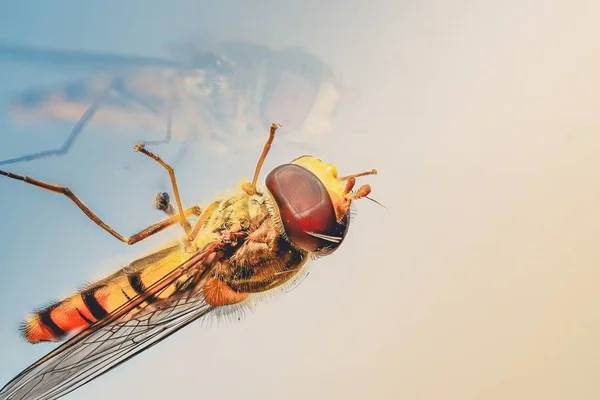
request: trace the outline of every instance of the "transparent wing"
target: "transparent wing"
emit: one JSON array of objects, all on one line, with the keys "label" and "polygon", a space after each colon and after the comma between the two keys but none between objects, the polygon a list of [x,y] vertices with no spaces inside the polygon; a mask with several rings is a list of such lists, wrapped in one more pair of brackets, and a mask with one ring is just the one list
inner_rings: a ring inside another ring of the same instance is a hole
[{"label": "transparent wing", "polygon": [[[208,267],[198,268],[207,255],[213,252],[217,244],[212,244],[192,257],[173,272],[150,287],[144,297],[134,297],[105,320],[100,321],[81,332],[33,364],[18,375],[0,390],[0,400],[38,399],[43,400],[57,399],[100,376],[143,351],[156,344],[190,323],[210,313],[214,308],[205,302],[201,290],[194,290],[202,286],[204,278],[210,271]],[[181,275],[186,275],[187,281],[196,285],[187,285],[186,291],[173,296],[159,304],[154,303],[144,309],[140,306],[148,296],[159,294],[175,282]]]},{"label": "transparent wing", "polygon": [[143,141],[148,145],[168,144],[172,139],[183,140],[194,140],[198,134],[188,126],[186,112],[176,107],[179,103],[175,93],[175,77],[197,76],[196,70],[203,71],[217,70],[225,74],[232,66],[217,54],[209,52],[195,53],[193,59],[183,60],[149,57],[126,54],[94,53],[90,52],[55,50],[0,44],[0,63],[4,60],[40,64],[54,64],[60,68],[83,67],[87,70],[99,70],[94,76],[47,87],[40,87],[25,91],[13,97],[10,102],[9,111],[15,122],[25,121],[29,124],[33,121],[45,122],[58,120],[76,123],[70,133],[59,147],[1,160],[0,165],[32,161],[67,154],[84,133],[92,120],[106,126],[126,131],[133,129],[144,131],[164,132],[164,137]]}]

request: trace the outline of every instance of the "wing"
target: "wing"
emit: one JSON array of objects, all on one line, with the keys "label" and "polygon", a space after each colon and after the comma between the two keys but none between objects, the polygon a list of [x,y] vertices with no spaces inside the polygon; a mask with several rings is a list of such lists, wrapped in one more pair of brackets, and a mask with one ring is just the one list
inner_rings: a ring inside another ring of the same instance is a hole
[{"label": "wing", "polygon": [[182,60],[159,57],[140,56],[135,54],[101,53],[30,47],[0,43],[0,61],[7,61],[11,62],[18,61],[30,64],[34,63],[43,66],[56,66],[62,69],[71,68],[105,72],[117,69],[130,69],[144,67],[167,68],[191,68],[224,67],[225,61],[223,57],[209,51],[196,52],[190,53],[194,50],[188,46],[182,54]]},{"label": "wing", "polygon": [[[136,296],[106,318],[90,326],[33,364],[18,375],[0,390],[0,400],[38,399],[43,400],[57,399],[107,372],[143,351],[156,344],[190,323],[210,313],[215,308],[205,302],[201,290],[193,290],[201,287],[211,269],[203,264],[207,256],[214,253],[220,243],[213,242],[183,263],[176,269],[149,287],[144,296]],[[159,304],[141,307],[150,296],[158,296],[185,274],[186,282],[195,284],[186,286],[186,290],[172,296]]]},{"label": "wing", "polygon": [[56,119],[75,123],[79,120],[85,111],[92,104],[98,104],[98,109],[94,117],[98,121],[109,126],[151,126],[161,119],[160,129],[164,130],[164,116],[171,94],[170,80],[164,76],[165,70],[147,68],[138,70],[133,73],[128,73],[109,75],[100,75],[87,79],[66,82],[56,85],[29,89],[13,96],[10,101],[10,114],[18,121],[27,121],[32,118],[44,121],[51,119]]}]

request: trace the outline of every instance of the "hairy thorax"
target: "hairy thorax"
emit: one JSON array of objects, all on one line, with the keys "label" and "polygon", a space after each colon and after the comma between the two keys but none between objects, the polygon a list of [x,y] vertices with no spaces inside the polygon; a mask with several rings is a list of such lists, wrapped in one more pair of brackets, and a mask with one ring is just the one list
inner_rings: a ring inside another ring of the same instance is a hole
[{"label": "hairy thorax", "polygon": [[259,193],[250,196],[242,192],[212,204],[213,209],[203,226],[196,245],[200,248],[209,242],[219,238],[227,243],[218,258],[211,260],[212,273],[205,288],[207,300],[215,305],[239,302],[241,297],[275,288],[289,281],[301,270],[308,258],[308,252],[296,248],[289,243],[278,225],[274,210],[267,195]]}]

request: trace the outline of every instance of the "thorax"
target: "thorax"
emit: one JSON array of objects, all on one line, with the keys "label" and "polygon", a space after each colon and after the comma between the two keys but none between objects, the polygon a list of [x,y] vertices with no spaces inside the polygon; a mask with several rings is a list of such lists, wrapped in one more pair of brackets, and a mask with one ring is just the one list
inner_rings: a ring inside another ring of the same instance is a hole
[{"label": "thorax", "polygon": [[213,209],[203,225],[195,244],[200,248],[214,240],[221,240],[225,237],[231,237],[232,241],[226,246],[222,257],[215,262],[213,269],[218,277],[236,292],[247,293],[261,292],[277,287],[293,278],[302,268],[309,257],[308,252],[295,248],[282,234],[277,223],[276,210],[272,206],[267,194],[258,193],[251,196],[241,191],[212,204]]}]

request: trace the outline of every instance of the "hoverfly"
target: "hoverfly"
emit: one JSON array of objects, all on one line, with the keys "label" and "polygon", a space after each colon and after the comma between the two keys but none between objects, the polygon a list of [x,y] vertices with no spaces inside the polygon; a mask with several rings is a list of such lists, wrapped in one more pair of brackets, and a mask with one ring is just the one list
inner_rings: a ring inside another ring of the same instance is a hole
[{"label": "hoverfly", "polygon": [[365,184],[354,190],[357,177],[376,174],[376,170],[339,177],[335,166],[312,156],[303,156],[273,169],[266,177],[264,187],[256,186],[261,169],[280,124],[272,124],[268,139],[259,158],[252,181],[242,183],[234,193],[217,200],[205,208],[197,205],[184,209],[180,197],[174,170],[158,156],[139,144],[133,148],[156,161],[168,171],[176,206],[171,205],[167,195],[158,195],[157,207],[171,216],[129,237],[119,234],[96,215],[68,188],[0,170],[0,174],[67,197],[89,218],[114,237],[130,246],[173,225],[181,224],[186,233],[183,237],[152,253],[138,259],[104,279],[91,284],[67,298],[34,313],[22,325],[21,333],[31,343],[68,340],[21,372],[0,390],[0,399],[56,399],[100,376],[196,320],[245,306],[262,294],[284,287],[301,276],[309,259],[330,254],[340,247],[348,231],[353,200],[370,197],[371,187]]},{"label": "hoverfly", "polygon": [[[92,77],[64,82],[53,86],[32,88],[11,97],[9,111],[15,122],[30,124],[37,121],[46,123],[51,119],[75,124],[60,147],[1,160],[0,166],[67,154],[92,121],[107,128],[157,132],[160,136],[144,142],[146,145],[201,140],[204,147],[219,155],[238,152],[251,142],[258,146],[262,144],[262,132],[269,127],[274,118],[282,119],[283,131],[288,140],[301,144],[312,142],[326,131],[339,102],[341,87],[329,66],[319,58],[299,48],[272,49],[263,45],[235,41],[211,44],[199,42],[185,43],[170,49],[173,58],[147,57],[135,55],[56,50],[0,44],[0,61],[7,61],[55,65],[64,68],[96,70]],[[188,146],[181,145],[177,159],[183,157]]]}]

